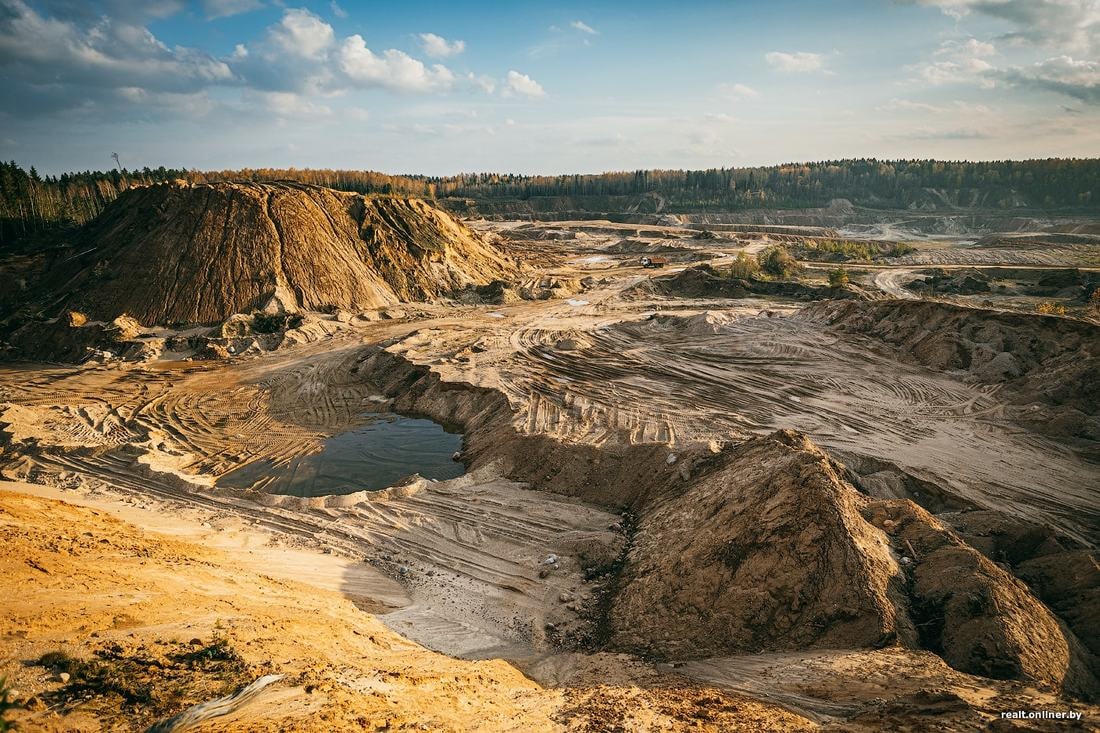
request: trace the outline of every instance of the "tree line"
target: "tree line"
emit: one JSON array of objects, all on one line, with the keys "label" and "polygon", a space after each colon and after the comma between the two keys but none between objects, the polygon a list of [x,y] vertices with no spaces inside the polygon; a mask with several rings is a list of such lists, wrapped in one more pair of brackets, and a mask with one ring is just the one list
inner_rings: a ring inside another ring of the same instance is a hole
[{"label": "tree line", "polygon": [[474,173],[451,176],[391,175],[371,171],[349,170],[276,168],[206,171],[169,168],[75,172],[43,177],[32,167],[26,171],[14,162],[0,162],[0,242],[64,225],[82,225],[128,188],[169,181],[196,183],[220,181],[294,181],[368,194],[415,196],[433,199],[460,199],[487,204],[558,197],[573,199],[574,208],[585,209],[585,198],[661,196],[668,211],[731,210],[750,208],[797,208],[822,206],[839,197],[867,207],[894,208],[952,205],[992,208],[1100,209],[1100,159],[1058,159],[976,162],[957,161],[852,159],[835,161],[701,170],[636,170],[583,175],[538,176],[494,173]]}]

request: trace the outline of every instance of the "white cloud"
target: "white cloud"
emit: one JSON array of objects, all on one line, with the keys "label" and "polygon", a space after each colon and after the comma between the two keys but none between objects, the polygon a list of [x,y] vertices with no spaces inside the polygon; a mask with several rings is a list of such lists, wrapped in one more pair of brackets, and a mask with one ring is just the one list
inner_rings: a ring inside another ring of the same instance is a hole
[{"label": "white cloud", "polygon": [[330,9],[332,13],[335,17],[343,19],[348,17],[348,12],[335,0],[331,0],[330,5]]},{"label": "white cloud", "polygon": [[217,105],[205,90],[191,93],[154,92],[138,87],[122,87],[116,90],[119,98],[125,102],[135,106],[153,110],[160,114],[165,114],[175,117],[184,117],[197,118],[205,116],[214,110]]},{"label": "white cloud", "polygon": [[515,95],[519,96],[536,97],[542,97],[547,94],[541,85],[530,77],[515,70],[511,70],[507,73],[504,93],[509,96]]},{"label": "white cloud", "polygon": [[1092,60],[1078,60],[1066,55],[1045,59],[1029,66],[1015,67],[994,72],[996,77],[1012,85],[1062,94],[1090,104],[1100,104],[1100,62]]},{"label": "white cloud", "polygon": [[144,27],[99,16],[90,27],[82,28],[72,22],[44,17],[19,0],[7,3],[0,17],[0,65],[20,65],[17,82],[46,84],[56,87],[72,84],[74,93],[87,93],[89,88],[132,87],[170,91],[189,91],[208,84],[232,82],[233,74],[224,62],[196,49],[178,46],[169,48]]},{"label": "white cloud", "polygon": [[203,9],[204,15],[209,19],[214,19],[231,16],[253,11],[263,7],[263,3],[258,0],[202,0],[201,4]]},{"label": "white cloud", "polygon": [[460,54],[465,50],[465,42],[461,40],[450,42],[446,39],[433,33],[421,33],[419,36],[424,53],[429,56],[435,58],[446,58]]},{"label": "white cloud", "polygon": [[1094,0],[908,0],[923,5],[937,7],[958,21],[973,13],[1009,23],[1015,29],[1003,35],[1004,39],[1086,53],[1096,47],[1100,38],[1100,4]]},{"label": "white cloud", "polygon": [[264,108],[280,117],[322,117],[332,115],[331,107],[315,103],[303,96],[292,92],[275,91],[271,92],[257,91],[248,93],[257,99]]},{"label": "white cloud", "polygon": [[497,85],[497,81],[491,77],[486,75],[479,75],[469,72],[466,77],[468,82],[472,87],[481,91],[487,94],[492,94],[495,90]]},{"label": "white cloud", "polygon": [[987,89],[995,85],[987,73],[993,69],[992,64],[985,59],[995,53],[994,45],[971,38],[963,42],[953,41],[945,41],[933,55],[941,60],[921,63],[909,68],[915,71],[919,80],[933,86],[961,83],[975,83]]},{"label": "white cloud", "polygon": [[797,52],[791,53],[775,51],[766,54],[765,59],[772,68],[785,73],[801,73],[819,71],[824,69],[824,56],[820,54],[807,52]]},{"label": "white cloud", "polygon": [[598,35],[599,33],[597,30],[580,20],[575,20],[569,23],[571,27],[583,33],[591,35]]},{"label": "white cloud", "polygon": [[304,58],[318,59],[333,45],[335,40],[333,28],[317,16],[305,9],[289,9],[284,14],[280,23],[270,29],[269,36],[274,45],[287,54]]},{"label": "white cloud", "polygon": [[357,34],[349,37],[341,44],[338,55],[340,68],[349,79],[360,85],[386,88],[394,91],[422,93],[450,89],[454,82],[454,75],[448,68],[437,64],[430,67],[398,50],[392,48],[377,55],[367,47],[363,38]]},{"label": "white cloud", "polygon": [[755,89],[742,83],[723,83],[718,86],[718,93],[722,96],[734,100],[741,100],[759,97],[760,93]]},{"label": "white cloud", "polygon": [[896,111],[916,113],[939,116],[946,116],[969,117],[991,114],[991,109],[984,105],[958,100],[942,104],[935,104],[904,99],[894,98],[886,104],[876,107],[876,111]]},{"label": "white cloud", "polygon": [[979,58],[988,57],[996,54],[996,48],[992,43],[980,41],[975,38],[971,37],[964,41],[949,40],[942,43],[935,53],[940,56],[947,55],[966,58]]}]

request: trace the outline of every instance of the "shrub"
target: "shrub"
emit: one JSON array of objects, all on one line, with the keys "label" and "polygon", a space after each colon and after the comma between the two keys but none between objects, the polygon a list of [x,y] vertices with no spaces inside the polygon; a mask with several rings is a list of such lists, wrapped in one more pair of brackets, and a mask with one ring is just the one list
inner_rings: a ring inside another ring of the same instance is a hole
[{"label": "shrub", "polygon": [[836,262],[844,262],[853,261],[870,262],[876,259],[898,257],[915,251],[915,247],[907,243],[820,239],[822,240],[806,239],[795,246],[795,251],[800,259],[815,261]]},{"label": "shrub", "polygon": [[263,334],[270,334],[278,332],[282,330],[296,328],[301,325],[304,319],[300,314],[268,314],[261,312],[255,312],[252,318],[252,328],[255,332]]},{"label": "shrub", "polygon": [[744,252],[739,252],[737,255],[728,272],[729,277],[748,280],[757,277],[760,272],[760,265],[758,261]]},{"label": "shrub", "polygon": [[848,285],[850,281],[849,273],[845,268],[840,267],[830,271],[829,270],[828,277],[830,287],[836,288],[840,288]]},{"label": "shrub", "polygon": [[1048,302],[1038,303],[1036,307],[1038,313],[1050,315],[1066,315],[1066,309],[1064,305]]},{"label": "shrub", "polygon": [[5,678],[0,678],[0,733],[4,733],[15,730],[15,723],[8,719],[6,713],[19,707],[16,703],[9,699],[11,694],[11,689]]},{"label": "shrub", "polygon": [[758,257],[761,269],[767,274],[777,278],[786,279],[798,272],[799,268],[797,261],[784,247],[776,246],[762,251]]}]

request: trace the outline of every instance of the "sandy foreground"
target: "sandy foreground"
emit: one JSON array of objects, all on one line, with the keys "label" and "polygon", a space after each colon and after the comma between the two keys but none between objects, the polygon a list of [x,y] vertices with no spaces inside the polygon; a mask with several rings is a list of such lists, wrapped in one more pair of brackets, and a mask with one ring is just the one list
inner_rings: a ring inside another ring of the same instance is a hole
[{"label": "sandy foreground", "polygon": [[[399,585],[366,566],[335,555],[286,547],[270,532],[236,519],[216,519],[211,513],[104,494],[92,495],[15,482],[0,483],[0,532],[6,549],[0,567],[4,588],[19,590],[0,601],[1,670],[26,706],[13,716],[23,730],[137,730],[185,703],[201,703],[261,674],[282,674],[286,677],[238,712],[202,727],[209,731],[440,730],[464,731],[605,730],[617,725],[632,730],[799,730],[813,727],[809,720],[767,703],[658,674],[654,669],[610,654],[586,661],[587,669],[563,689],[544,688],[502,660],[464,661],[437,654],[399,636],[363,608],[383,609],[409,602]],[[151,701],[129,704],[115,695],[71,699],[59,692],[66,686],[55,672],[28,662],[58,649],[125,667],[120,686],[153,685]],[[244,661],[232,675],[180,659],[217,641],[224,640]]]}]

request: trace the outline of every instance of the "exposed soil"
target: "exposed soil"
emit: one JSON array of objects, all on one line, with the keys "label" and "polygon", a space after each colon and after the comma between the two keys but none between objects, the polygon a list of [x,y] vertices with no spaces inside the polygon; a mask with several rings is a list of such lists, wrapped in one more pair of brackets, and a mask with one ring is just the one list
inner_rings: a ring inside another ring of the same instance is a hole
[{"label": "exposed soil", "polygon": [[[877,275],[847,289],[829,288],[813,270],[799,282],[737,282],[720,274],[729,257],[806,233],[732,220],[704,238],[700,221],[461,225],[418,202],[366,199],[292,187],[203,193],[246,210],[266,196],[289,228],[273,239],[347,268],[347,279],[313,278],[305,263],[269,271],[298,285],[257,319],[262,287],[220,316],[207,298],[179,299],[171,286],[144,288],[153,321],[168,320],[175,302],[220,324],[195,329],[60,319],[54,344],[28,339],[39,358],[79,360],[88,353],[64,335],[93,326],[106,346],[82,365],[0,364],[0,471],[20,494],[0,493],[0,528],[11,551],[0,568],[4,593],[3,668],[32,709],[17,714],[30,728],[139,727],[268,673],[287,675],[211,730],[469,730],[974,730],[1002,722],[1001,710],[1081,710],[1083,731],[1096,723],[1099,572],[1094,549],[1100,536],[1096,326],[1083,320],[882,298]],[[218,479],[246,465],[284,465],[363,423],[376,411],[430,419],[464,435],[465,476],[437,483],[413,475],[382,491],[302,498],[218,486]],[[122,296],[115,286],[83,281],[82,314]],[[159,220],[138,200],[95,225]],[[664,273],[641,268],[639,251],[674,255]],[[347,219],[317,226],[304,212],[331,211],[339,203]],[[912,265],[886,265],[890,286],[912,280]],[[201,667],[187,654],[213,646],[219,666]],[[360,273],[369,241],[389,259]],[[428,233],[394,224],[414,215]],[[256,209],[258,230],[278,219]],[[156,194],[187,199],[201,189]]]},{"label": "exposed soil", "polygon": [[171,323],[209,323],[254,310],[363,310],[405,301],[428,300],[471,283],[482,283],[515,273],[515,264],[452,217],[420,200],[368,197],[300,184],[219,183],[184,186],[164,184],[128,190],[74,237],[74,255],[48,270],[41,287],[50,292],[47,316],[66,308],[86,313],[91,319],[110,320],[125,312],[147,326]]}]

